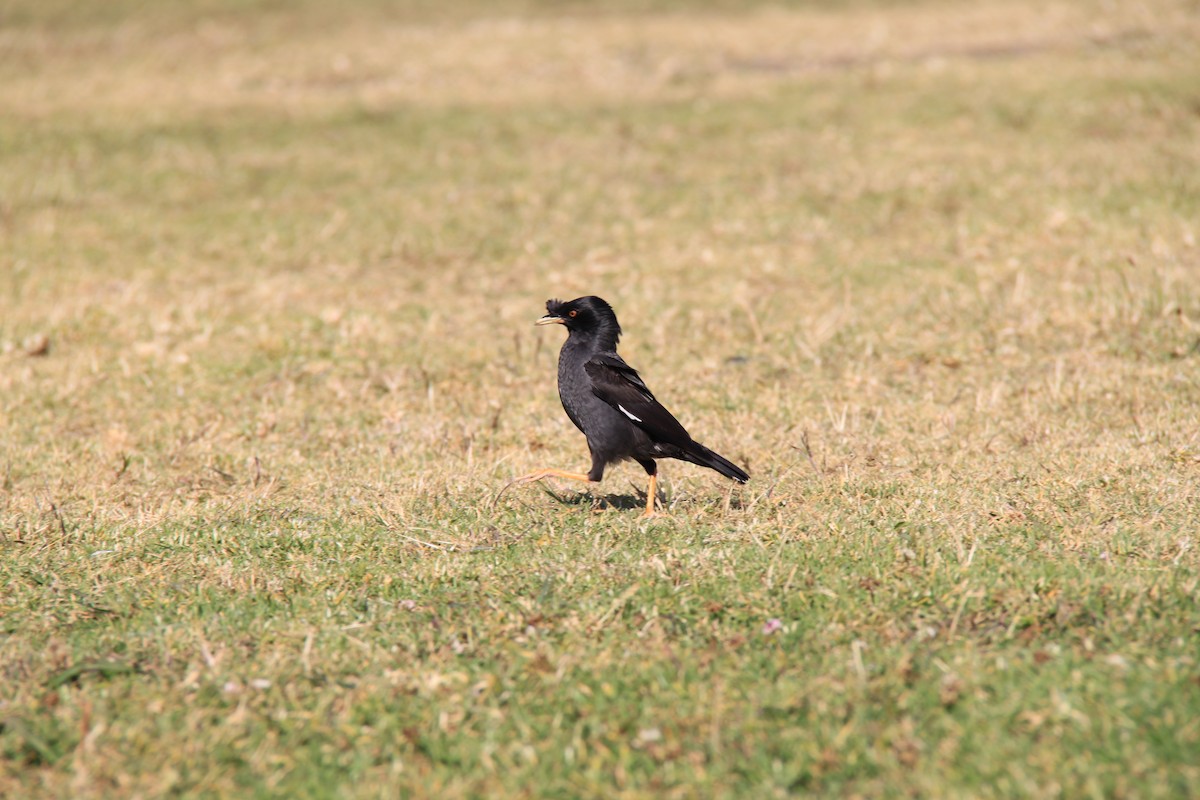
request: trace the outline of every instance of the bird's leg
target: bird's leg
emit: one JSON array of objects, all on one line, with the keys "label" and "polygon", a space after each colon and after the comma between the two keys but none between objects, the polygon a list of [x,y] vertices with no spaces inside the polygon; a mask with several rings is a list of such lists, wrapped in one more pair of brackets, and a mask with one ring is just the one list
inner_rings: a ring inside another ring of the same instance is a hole
[{"label": "bird's leg", "polygon": [[664,511],[655,511],[655,503],[657,496],[657,473],[648,475],[648,486],[645,512],[640,517],[641,519],[668,518],[672,515]]},{"label": "bird's leg", "polygon": [[516,478],[508,484],[509,486],[520,483],[525,483],[534,482],[549,477],[554,477],[577,480],[585,482],[592,482],[592,480],[588,475],[580,473],[573,473],[556,469],[550,468],[541,470]]},{"label": "bird's leg", "polygon": [[561,470],[550,468],[541,470],[513,479],[503,487],[493,500],[493,506],[508,489],[515,485],[534,482],[549,477],[554,477],[577,480],[587,482],[593,482],[592,478],[585,474],[568,472]]},{"label": "bird's leg", "polygon": [[656,516],[655,510],[657,474],[650,474],[648,477],[648,483],[646,507],[645,511],[642,516],[644,518],[651,518]]},{"label": "bird's leg", "polygon": [[641,516],[642,519],[646,519],[670,515],[663,513],[656,513],[655,508],[655,503],[657,495],[657,467],[656,462],[652,459],[645,459],[637,458],[638,463],[645,469],[648,477],[648,485],[645,511]]}]

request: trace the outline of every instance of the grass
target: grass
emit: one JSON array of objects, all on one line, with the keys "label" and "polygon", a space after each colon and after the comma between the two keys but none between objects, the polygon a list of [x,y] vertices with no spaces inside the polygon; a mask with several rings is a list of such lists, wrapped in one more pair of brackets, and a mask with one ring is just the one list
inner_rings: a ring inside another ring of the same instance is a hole
[{"label": "grass", "polygon": [[[74,16],[63,4],[5,3],[0,17],[0,547],[0,796],[356,796],[1032,796],[1176,797],[1200,794],[1200,628],[1197,224],[1200,214],[1200,51],[1189,4],[796,4],[780,7],[627,3],[605,10],[541,4],[388,7],[374,2],[332,19],[321,5],[262,3],[121,4]],[[685,464],[663,464],[667,520],[639,522],[639,469],[616,467],[592,497],[554,484],[495,495],[511,477],[541,467],[586,467],[585,443],[559,409],[552,379],[560,332],[532,328],[546,298],[590,293],[612,300],[626,330],[623,352],[697,437],[753,473],[744,489]]]}]

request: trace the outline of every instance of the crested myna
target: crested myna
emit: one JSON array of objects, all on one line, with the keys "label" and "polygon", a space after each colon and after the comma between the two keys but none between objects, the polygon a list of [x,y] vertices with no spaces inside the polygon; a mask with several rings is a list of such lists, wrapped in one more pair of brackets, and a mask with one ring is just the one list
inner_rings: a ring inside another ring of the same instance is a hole
[{"label": "crested myna", "polygon": [[546,303],[547,312],[536,324],[563,324],[569,335],[561,350],[558,365],[558,388],[563,407],[570,419],[585,434],[593,462],[587,475],[547,468],[519,478],[511,483],[528,482],[551,476],[599,483],[607,465],[629,459],[637,461],[650,476],[644,517],[653,516],[656,494],[657,458],[675,458],[708,467],[743,484],[750,478],[746,471],[694,440],[669,411],[658,402],[638,374],[616,352],[621,329],[610,305],[600,297],[586,296],[567,302],[551,300]]}]

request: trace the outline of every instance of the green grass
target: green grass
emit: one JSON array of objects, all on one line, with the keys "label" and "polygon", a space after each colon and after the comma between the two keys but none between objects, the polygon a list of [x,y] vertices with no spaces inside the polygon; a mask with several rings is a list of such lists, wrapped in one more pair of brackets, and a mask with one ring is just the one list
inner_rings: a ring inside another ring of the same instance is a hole
[{"label": "green grass", "polygon": [[[1188,4],[1161,0],[1144,7],[860,3],[769,7],[628,3],[602,11],[550,4],[363,6],[335,19],[316,4],[194,2],[157,10],[124,3],[75,16],[61,4],[7,3],[0,66],[0,586],[0,796],[560,797],[1013,796],[1179,797],[1200,793],[1200,574],[1194,520],[1200,516],[1200,296],[1195,287],[1200,190],[1200,38]],[[641,470],[618,466],[590,497],[572,486],[501,487],[536,467],[584,468],[586,445],[559,409],[552,376],[561,333],[532,327],[545,299],[588,293],[611,299],[626,331],[621,351],[697,437],[753,473],[742,489],[684,463],[663,464],[665,520],[640,522]]]}]

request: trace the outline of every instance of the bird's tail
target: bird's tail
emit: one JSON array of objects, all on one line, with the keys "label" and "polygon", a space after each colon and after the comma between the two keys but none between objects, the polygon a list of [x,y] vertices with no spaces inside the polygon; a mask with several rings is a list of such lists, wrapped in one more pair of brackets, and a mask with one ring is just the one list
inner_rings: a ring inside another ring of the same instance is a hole
[{"label": "bird's tail", "polygon": [[722,456],[702,445],[693,441],[684,452],[683,459],[693,463],[710,468],[740,483],[746,483],[749,479],[749,474]]}]

